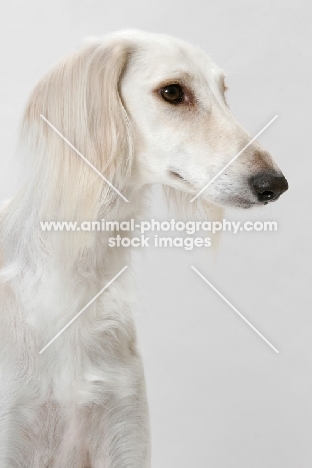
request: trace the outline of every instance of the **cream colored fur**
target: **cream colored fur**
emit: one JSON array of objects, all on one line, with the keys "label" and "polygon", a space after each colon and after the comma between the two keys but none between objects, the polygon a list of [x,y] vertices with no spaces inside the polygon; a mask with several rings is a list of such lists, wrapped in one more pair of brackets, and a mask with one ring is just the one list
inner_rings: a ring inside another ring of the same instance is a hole
[{"label": "cream colored fur", "polygon": [[[131,261],[128,249],[109,249],[106,234],[99,232],[41,232],[39,222],[46,220],[82,221],[102,219],[125,220],[144,216],[144,198],[152,183],[164,184],[169,202],[175,202],[190,217],[201,210],[208,216],[220,217],[224,206],[250,206],[257,203],[246,180],[259,170],[278,170],[268,153],[255,142],[193,205],[189,201],[207,182],[250,138],[231,115],[224,98],[223,73],[201,50],[173,38],[134,31],[126,31],[102,38],[95,38],[51,68],[38,84],[31,96],[23,119],[21,149],[24,170],[21,186],[17,196],[2,208],[0,222],[1,250],[0,413],[1,417],[0,468],[148,468],[150,464],[150,437],[144,377],[131,310],[135,305],[135,287],[129,267],[41,356],[38,351],[122,268]],[[179,81],[194,94],[194,101],[184,106],[173,106],[163,101],[157,91],[161,86]],[[43,115],[130,200],[125,202],[39,117]]]}]

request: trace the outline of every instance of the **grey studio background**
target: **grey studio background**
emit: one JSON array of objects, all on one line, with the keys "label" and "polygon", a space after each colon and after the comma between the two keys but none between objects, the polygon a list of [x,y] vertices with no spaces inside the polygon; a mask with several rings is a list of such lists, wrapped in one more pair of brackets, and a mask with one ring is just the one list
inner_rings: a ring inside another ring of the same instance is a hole
[{"label": "grey studio background", "polygon": [[[312,373],[311,254],[311,173],[312,165],[311,142],[311,4],[307,1],[211,1],[187,0],[183,2],[158,0],[146,1],[55,0],[51,2],[35,0],[2,2],[0,35],[1,65],[0,83],[1,111],[0,115],[1,171],[0,199],[11,197],[15,180],[8,180],[7,173],[14,155],[19,120],[28,95],[39,78],[51,64],[78,45],[82,37],[130,27],[175,35],[202,46],[228,74],[228,100],[234,114],[251,135],[255,135],[276,113],[280,116],[258,139],[271,153],[289,181],[290,189],[277,203],[252,211],[226,211],[226,219],[255,220],[277,220],[279,232],[224,234],[217,255],[203,255],[201,248],[188,252],[183,249],[147,249],[141,254],[134,252],[134,268],[138,282],[139,306],[136,315],[140,343],[145,365],[151,417],[153,468],[310,468],[312,464]],[[189,268],[195,265],[281,352],[276,354]],[[157,187],[149,215],[164,219],[169,217]]]}]

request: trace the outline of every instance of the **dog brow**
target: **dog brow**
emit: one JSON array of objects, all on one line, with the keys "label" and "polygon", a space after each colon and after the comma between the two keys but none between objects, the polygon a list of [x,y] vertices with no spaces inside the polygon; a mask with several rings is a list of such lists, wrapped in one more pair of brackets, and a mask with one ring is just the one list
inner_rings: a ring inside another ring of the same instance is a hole
[{"label": "dog brow", "polygon": [[191,74],[187,72],[183,71],[177,71],[179,70],[171,72],[169,73],[167,77],[158,82],[157,86],[160,87],[167,85],[170,83],[177,83],[186,84],[191,81]]}]

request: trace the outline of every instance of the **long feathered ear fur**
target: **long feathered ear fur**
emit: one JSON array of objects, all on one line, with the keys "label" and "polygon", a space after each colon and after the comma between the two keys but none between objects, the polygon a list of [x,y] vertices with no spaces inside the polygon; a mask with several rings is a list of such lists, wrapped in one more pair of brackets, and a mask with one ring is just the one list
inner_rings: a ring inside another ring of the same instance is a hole
[{"label": "long feathered ear fur", "polygon": [[20,211],[22,210],[26,219],[31,206],[38,220],[75,221],[95,220],[119,203],[117,194],[40,116],[41,114],[121,192],[125,190],[130,173],[133,156],[131,131],[128,119],[119,94],[119,82],[129,54],[129,46],[118,39],[110,38],[89,43],[51,68],[35,88],[27,105],[22,126],[22,136],[21,147],[25,160],[21,194],[15,199]]}]

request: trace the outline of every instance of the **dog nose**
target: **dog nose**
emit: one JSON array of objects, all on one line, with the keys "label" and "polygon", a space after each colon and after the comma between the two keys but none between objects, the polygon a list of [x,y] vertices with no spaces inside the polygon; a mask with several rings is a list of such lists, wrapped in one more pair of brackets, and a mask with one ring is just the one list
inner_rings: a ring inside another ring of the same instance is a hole
[{"label": "dog nose", "polygon": [[251,186],[257,197],[259,202],[267,202],[277,200],[281,194],[288,190],[288,183],[286,179],[283,175],[274,175],[265,173],[261,173],[256,175],[251,178]]}]

